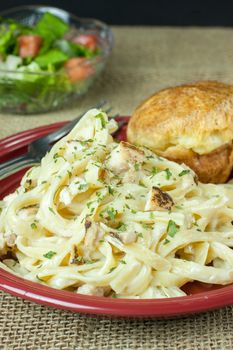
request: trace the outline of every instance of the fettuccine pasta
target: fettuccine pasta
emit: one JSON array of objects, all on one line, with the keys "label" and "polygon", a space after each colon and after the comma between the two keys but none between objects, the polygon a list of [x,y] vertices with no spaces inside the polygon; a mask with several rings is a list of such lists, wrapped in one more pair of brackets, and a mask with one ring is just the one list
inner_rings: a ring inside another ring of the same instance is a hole
[{"label": "fettuccine pasta", "polygon": [[116,122],[108,119],[106,113],[92,108],[80,121],[68,135],[55,144],[42,160],[40,165],[32,168],[25,174],[18,189],[1,201],[0,228],[0,247],[1,267],[23,278],[57,288],[84,294],[122,298],[159,298],[185,296],[182,288],[187,282],[198,281],[214,284],[228,284],[233,283],[233,184],[217,185],[199,183],[193,171],[187,167],[157,156],[148,149],[131,145],[125,142],[116,142],[111,135],[117,128]]}]

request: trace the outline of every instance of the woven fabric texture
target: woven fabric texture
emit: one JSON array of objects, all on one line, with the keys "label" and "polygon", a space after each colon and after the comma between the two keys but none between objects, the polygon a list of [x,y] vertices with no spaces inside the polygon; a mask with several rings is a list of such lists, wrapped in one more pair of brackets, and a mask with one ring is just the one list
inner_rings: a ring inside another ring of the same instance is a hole
[{"label": "woven fabric texture", "polygon": [[[233,82],[233,30],[222,28],[177,28],[135,27],[114,27],[115,41],[115,47],[105,72],[88,93],[71,108],[45,114],[32,116],[0,115],[0,138],[30,128],[72,118],[104,98],[114,107],[114,111],[124,115],[130,115],[133,110],[142,100],[155,91],[166,86],[203,79],[215,79],[227,82]],[[169,320],[135,319],[122,319],[81,315],[42,306],[16,298],[0,291],[0,350],[41,350],[45,349],[58,350],[86,349],[91,350],[124,349],[193,350],[210,350],[233,349],[233,307],[191,316]]]}]

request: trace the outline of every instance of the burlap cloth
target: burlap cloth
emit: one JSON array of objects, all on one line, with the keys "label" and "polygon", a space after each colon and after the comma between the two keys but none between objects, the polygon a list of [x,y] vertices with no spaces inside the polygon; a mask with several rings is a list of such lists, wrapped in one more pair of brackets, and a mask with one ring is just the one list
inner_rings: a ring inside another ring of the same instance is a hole
[{"label": "burlap cloth", "polygon": [[[233,29],[211,28],[205,29],[193,28],[119,27],[114,27],[115,48],[107,68],[104,74],[86,96],[78,102],[76,107],[44,115],[24,116],[0,115],[0,138],[4,136],[36,126],[72,118],[81,110],[85,110],[103,98],[109,101],[117,112],[125,115],[130,114],[136,105],[144,98],[156,90],[166,86],[201,79],[217,79],[228,82],[233,82]],[[57,310],[21,300],[0,292],[0,349],[25,350],[60,349],[64,350],[77,349],[93,350],[100,349],[149,349],[206,350],[233,349],[233,308],[229,307],[220,310],[173,320],[141,320],[111,319],[103,317],[88,316]]]}]

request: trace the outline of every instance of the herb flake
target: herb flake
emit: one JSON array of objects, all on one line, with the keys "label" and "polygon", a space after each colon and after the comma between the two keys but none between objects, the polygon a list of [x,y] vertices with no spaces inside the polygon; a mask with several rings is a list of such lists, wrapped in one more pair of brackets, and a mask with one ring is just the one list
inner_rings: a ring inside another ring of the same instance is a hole
[{"label": "herb flake", "polygon": [[57,253],[53,251],[50,251],[43,255],[45,258],[50,259],[55,255],[57,254]]},{"label": "herb flake", "polygon": [[186,169],[188,170],[184,170],[179,173],[178,176],[181,177],[191,172],[189,171],[191,170]]},{"label": "herb flake", "polygon": [[37,229],[37,226],[35,222],[33,222],[32,224],[31,222],[31,227],[33,230]]},{"label": "herb flake", "polygon": [[169,180],[172,175],[171,171],[167,168],[164,170],[166,173],[166,179]]},{"label": "herb flake", "polygon": [[100,119],[101,123],[101,125],[102,129],[106,128],[106,124],[107,124],[105,120],[104,115],[101,113],[100,113],[94,117],[97,119]]},{"label": "herb flake", "polygon": [[167,228],[167,233],[169,236],[174,237],[175,235],[178,231],[178,227],[174,221],[173,220],[169,220]]}]

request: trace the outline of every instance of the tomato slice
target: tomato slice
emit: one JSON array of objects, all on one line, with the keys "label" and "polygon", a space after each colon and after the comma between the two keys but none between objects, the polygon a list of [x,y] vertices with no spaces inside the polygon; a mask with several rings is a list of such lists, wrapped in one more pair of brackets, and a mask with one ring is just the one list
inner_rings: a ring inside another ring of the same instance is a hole
[{"label": "tomato slice", "polygon": [[93,51],[95,51],[97,47],[97,37],[95,35],[89,34],[81,34],[73,39],[72,41],[77,44],[80,44],[88,48]]},{"label": "tomato slice", "polygon": [[29,57],[35,57],[38,53],[42,44],[42,39],[40,36],[36,35],[23,35],[18,38],[19,48],[19,53],[20,57],[24,58]]},{"label": "tomato slice", "polygon": [[83,80],[87,78],[94,73],[94,69],[86,59],[87,58],[81,57],[75,57],[77,58],[72,58],[67,61],[64,66],[67,71],[69,77],[72,82]]}]

